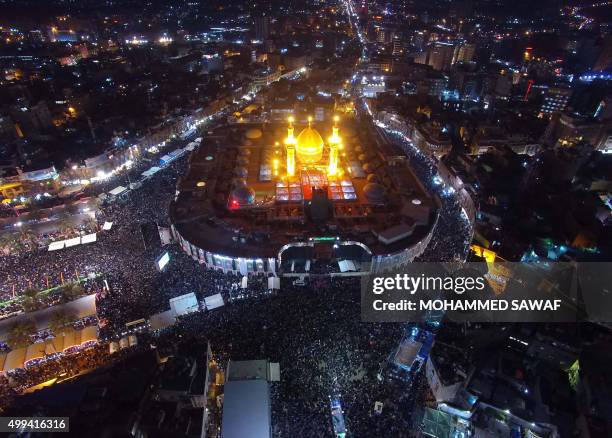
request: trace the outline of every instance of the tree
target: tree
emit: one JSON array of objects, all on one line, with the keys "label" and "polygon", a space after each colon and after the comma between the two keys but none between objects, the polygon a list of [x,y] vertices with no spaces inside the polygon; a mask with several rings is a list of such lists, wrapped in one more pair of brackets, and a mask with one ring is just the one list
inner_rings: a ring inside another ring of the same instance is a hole
[{"label": "tree", "polygon": [[32,206],[30,207],[30,211],[28,214],[28,219],[37,221],[45,217],[46,217],[46,213],[41,209],[37,206]]},{"label": "tree", "polygon": [[8,335],[7,342],[11,349],[16,349],[27,346],[30,342],[30,336],[37,332],[36,327],[32,321],[28,321],[19,323],[12,327],[9,331]]},{"label": "tree", "polygon": [[64,211],[68,217],[74,215],[78,214],[80,212],[80,208],[78,204],[74,203],[70,204],[65,205],[64,210]]},{"label": "tree", "polygon": [[76,319],[75,315],[71,313],[64,310],[59,310],[53,314],[51,318],[49,327],[53,333],[57,336],[62,335],[66,327]]},{"label": "tree", "polygon": [[78,283],[70,283],[63,286],[61,290],[61,294],[63,302],[68,302],[73,300],[84,294],[84,288]]},{"label": "tree", "polygon": [[93,217],[89,216],[86,221],[86,223],[87,227],[95,232],[99,231],[98,230],[98,224],[97,220]]},{"label": "tree", "polygon": [[69,218],[67,217],[62,216],[55,224],[56,229],[57,229],[63,234],[67,234],[71,233],[74,227],[73,224]]},{"label": "tree", "polygon": [[14,234],[5,233],[1,233],[3,234],[0,234],[0,251],[5,253],[5,255],[6,255],[10,254],[13,250],[15,246],[16,243]]},{"label": "tree", "polygon": [[39,309],[41,305],[40,295],[38,290],[32,288],[28,288],[23,291],[22,306],[26,312],[34,311]]},{"label": "tree", "polygon": [[38,236],[32,229],[28,227],[22,226],[19,231],[19,238],[22,243],[27,244],[35,244],[38,238]]}]

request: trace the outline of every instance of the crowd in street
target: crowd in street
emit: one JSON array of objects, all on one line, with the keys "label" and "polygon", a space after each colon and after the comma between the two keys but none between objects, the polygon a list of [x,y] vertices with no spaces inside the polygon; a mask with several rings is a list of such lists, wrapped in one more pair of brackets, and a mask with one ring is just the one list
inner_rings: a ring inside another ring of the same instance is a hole
[{"label": "crowd in street", "polygon": [[[293,286],[290,281],[283,280],[280,291],[272,295],[254,294],[248,299],[234,300],[223,308],[184,316],[177,325],[163,332],[157,340],[159,349],[178,344],[205,351],[208,341],[219,364],[230,360],[266,359],[280,364],[281,376],[280,382],[272,384],[272,409],[273,435],[281,437],[308,436],[332,436],[330,398],[334,393],[340,397],[347,425],[354,436],[380,436],[381,431],[410,430],[410,411],[423,392],[419,390],[404,393],[403,386],[381,374],[382,366],[397,347],[403,333],[401,324],[362,323],[360,316],[360,290],[358,278],[318,278],[307,287]],[[382,414],[374,413],[374,404],[381,401],[385,407]],[[390,436],[403,436],[399,433]]]},{"label": "crowd in street", "polygon": [[[333,392],[340,397],[349,429],[356,436],[381,436],[383,430],[391,436],[401,436],[399,430],[410,430],[411,410],[423,391],[403,391],[401,386],[381,376],[381,368],[402,337],[402,325],[361,323],[358,280],[319,277],[306,287],[295,286],[288,280],[283,280],[280,291],[272,293],[267,289],[267,277],[250,278],[246,289],[241,286],[242,276],[206,270],[175,245],[168,248],[171,261],[163,272],[158,272],[154,261],[161,249],[147,246],[140,225],[153,223],[167,227],[167,211],[186,160],[180,159],[155,175],[139,189],[129,191],[115,202],[102,205],[97,221],[114,223],[111,230],[98,232],[98,242],[53,252],[42,249],[20,255],[0,258],[1,270],[7,274],[0,282],[0,299],[6,300],[28,288],[40,289],[92,274],[99,274],[109,286],[97,291],[97,310],[100,323],[100,345],[93,349],[47,361],[32,368],[11,373],[6,391],[13,394],[63,372],[72,375],[84,369],[96,367],[108,360],[108,345],[103,341],[117,338],[127,323],[166,310],[170,298],[193,291],[200,301],[219,292],[227,305],[220,309],[195,313],[182,317],[176,325],[159,333],[155,341],[160,346],[176,344],[204,350],[208,341],[220,361],[265,358],[281,364],[281,380],[272,387],[273,426],[275,436],[332,436],[330,398]],[[434,237],[421,260],[450,260],[465,254],[470,234],[469,223],[460,215],[461,209],[454,197],[441,197],[442,207]],[[435,169],[413,156],[411,163],[420,178],[430,182]],[[374,404],[377,400],[385,406],[381,415],[374,412]]]},{"label": "crowd in street", "polygon": [[467,254],[472,234],[472,226],[462,212],[462,208],[456,197],[446,190],[438,176],[438,170],[435,162],[421,153],[409,140],[401,135],[388,131],[387,134],[389,138],[401,146],[408,158],[411,170],[427,188],[429,192],[437,194],[441,203],[437,225],[434,229],[432,239],[425,251],[416,261],[429,262],[436,262],[449,260],[462,259]]},{"label": "crowd in street", "polygon": [[[155,267],[143,245],[140,228],[141,224],[154,222],[163,225],[167,220],[166,212],[174,190],[179,166],[185,162],[179,162],[153,176],[150,181],[139,189],[128,193],[125,197],[103,206],[99,212],[97,219],[99,223],[112,222],[114,226],[108,231],[99,231],[97,238],[97,242],[50,252],[45,247],[28,252],[0,257],[0,270],[6,274],[0,281],[0,302],[7,302],[27,289],[42,290],[94,274],[124,274],[131,284],[139,285],[144,278],[155,274]],[[0,309],[0,315],[19,310],[18,302]]]}]

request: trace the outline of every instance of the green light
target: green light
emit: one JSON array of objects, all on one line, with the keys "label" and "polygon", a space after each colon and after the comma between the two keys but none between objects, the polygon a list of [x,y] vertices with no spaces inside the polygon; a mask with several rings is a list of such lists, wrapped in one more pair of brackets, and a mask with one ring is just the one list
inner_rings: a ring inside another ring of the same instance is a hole
[{"label": "green light", "polygon": [[580,361],[576,360],[567,371],[570,385],[574,391],[575,391],[578,384],[580,367],[579,362]]}]

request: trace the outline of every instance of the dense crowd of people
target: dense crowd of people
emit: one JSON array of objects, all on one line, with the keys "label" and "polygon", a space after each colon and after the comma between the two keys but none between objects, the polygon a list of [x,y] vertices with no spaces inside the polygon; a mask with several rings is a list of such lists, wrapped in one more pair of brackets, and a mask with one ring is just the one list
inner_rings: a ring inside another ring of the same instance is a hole
[{"label": "dense crowd of people", "polygon": [[[109,231],[98,232],[97,242],[50,252],[45,248],[38,248],[26,253],[0,257],[0,266],[6,275],[0,282],[0,301],[7,301],[28,289],[42,290],[62,284],[90,274],[113,273],[127,273],[133,284],[140,284],[141,277],[154,274],[154,265],[145,249],[140,234],[140,224],[154,222],[163,225],[167,220],[166,214],[168,205],[174,192],[179,166],[184,165],[184,161],[180,161],[155,175],[139,189],[131,192],[125,197],[102,207],[96,219],[100,222],[113,222],[113,228]],[[0,312],[8,313],[17,309],[18,303]]]},{"label": "dense crowd of people", "polygon": [[[58,374],[74,375],[84,369],[96,367],[109,360],[107,340],[117,339],[127,323],[166,310],[170,298],[193,291],[200,300],[220,292],[226,304],[222,309],[195,313],[182,317],[177,324],[157,334],[154,341],[162,349],[164,345],[177,344],[204,349],[209,340],[220,361],[263,358],[281,363],[281,381],[272,386],[274,436],[332,436],[330,398],[334,394],[340,397],[351,433],[357,436],[401,435],[398,431],[411,429],[411,413],[422,394],[419,382],[412,382],[413,390],[407,391],[400,383],[389,381],[381,372],[382,366],[403,336],[403,325],[361,323],[358,280],[316,277],[305,287],[296,286],[289,280],[283,280],[280,291],[268,291],[266,277],[249,278],[247,288],[241,286],[242,276],[205,269],[174,245],[168,248],[171,261],[164,272],[158,272],[154,262],[161,249],[146,245],[141,226],[152,223],[167,227],[167,209],[174,195],[177,178],[184,170],[186,159],[182,158],[155,174],[138,189],[128,191],[123,197],[102,206],[96,217],[99,222],[113,222],[111,230],[98,232],[98,242],[53,252],[42,249],[23,254],[0,258],[3,272],[8,273],[0,282],[0,299],[5,300],[28,288],[43,288],[83,276],[96,275],[107,284],[95,291],[101,342],[97,347],[72,355],[61,356],[27,369],[12,372],[0,396],[0,400]],[[470,224],[462,214],[460,205],[432,182],[436,171],[433,165],[415,154],[409,157],[416,175],[441,197],[442,207],[432,241],[420,260],[452,260],[465,256],[471,235]],[[373,407],[377,401],[385,405],[382,414],[375,414]]]},{"label": "dense crowd of people", "polygon": [[438,176],[438,170],[434,161],[424,155],[403,135],[390,131],[386,131],[389,139],[399,144],[408,157],[410,165],[412,171],[427,188],[430,193],[435,193],[439,198],[441,205],[438,215],[438,222],[432,233],[432,238],[424,253],[416,261],[428,262],[447,261],[465,258],[471,242],[472,226],[463,213],[457,198],[445,188]]}]

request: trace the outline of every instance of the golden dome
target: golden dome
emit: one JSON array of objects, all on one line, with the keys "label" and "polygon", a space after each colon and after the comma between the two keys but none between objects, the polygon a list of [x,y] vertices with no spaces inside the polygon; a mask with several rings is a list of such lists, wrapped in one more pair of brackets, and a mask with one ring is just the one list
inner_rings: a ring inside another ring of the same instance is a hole
[{"label": "golden dome", "polygon": [[310,164],[319,162],[322,158],[324,146],[324,142],[318,131],[309,126],[303,130],[296,139],[297,145],[296,149],[298,160],[303,163],[310,163]]}]

